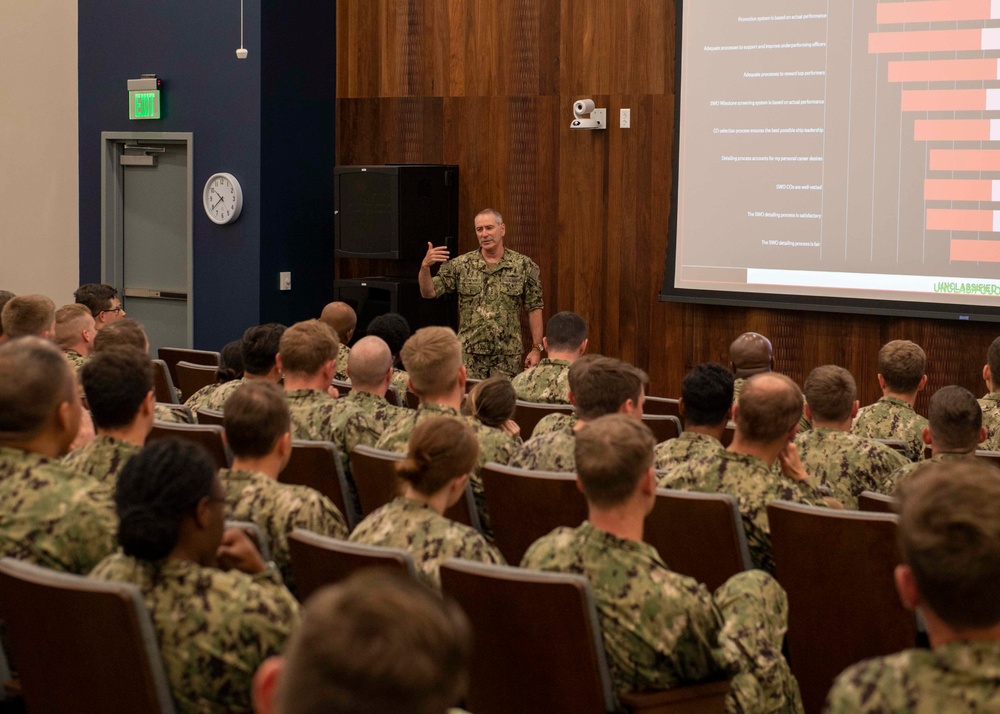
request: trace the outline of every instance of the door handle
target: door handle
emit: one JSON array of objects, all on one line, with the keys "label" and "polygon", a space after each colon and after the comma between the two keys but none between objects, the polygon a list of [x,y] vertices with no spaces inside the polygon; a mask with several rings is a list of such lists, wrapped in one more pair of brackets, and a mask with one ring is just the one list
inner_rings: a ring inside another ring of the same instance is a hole
[{"label": "door handle", "polygon": [[186,292],[163,291],[157,290],[133,288],[125,288],[124,293],[125,297],[132,297],[152,299],[175,300],[187,300],[188,296]]}]

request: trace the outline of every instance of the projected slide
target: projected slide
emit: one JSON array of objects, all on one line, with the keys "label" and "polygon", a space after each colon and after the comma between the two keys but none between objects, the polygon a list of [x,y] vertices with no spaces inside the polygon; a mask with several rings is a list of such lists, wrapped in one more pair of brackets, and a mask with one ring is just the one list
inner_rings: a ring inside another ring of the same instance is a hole
[{"label": "projected slide", "polygon": [[980,315],[1000,306],[1000,0],[751,0],[700,0],[683,3],[675,254],[665,288],[730,293],[898,301],[938,306],[969,306]]}]

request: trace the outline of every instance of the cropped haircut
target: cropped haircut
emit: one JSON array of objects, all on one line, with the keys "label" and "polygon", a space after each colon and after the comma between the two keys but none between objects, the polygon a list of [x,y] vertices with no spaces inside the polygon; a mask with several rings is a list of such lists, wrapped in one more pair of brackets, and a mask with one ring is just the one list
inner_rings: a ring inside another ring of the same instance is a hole
[{"label": "cropped haircut", "polygon": [[7,302],[17,296],[13,293],[6,290],[0,290],[0,337],[5,334],[3,329],[2,320],[2,311]]},{"label": "cropped haircut", "polygon": [[570,390],[578,417],[584,420],[590,420],[608,414],[616,413],[624,403],[630,399],[637,403],[648,378],[645,372],[627,363],[617,359],[598,355],[585,355],[570,366],[568,377]]},{"label": "cropped haircut", "polygon": [[61,351],[48,341],[37,337],[25,337],[8,342],[0,346],[0,442],[23,441],[34,437],[41,433],[60,404],[76,399],[76,384],[72,369]]},{"label": "cropped haircut", "polygon": [[177,544],[183,519],[192,515],[199,501],[210,494],[216,474],[215,464],[204,447],[189,441],[169,438],[151,442],[126,462],[117,479],[115,491],[115,504],[119,522],[117,539],[125,554],[141,560],[155,562],[167,557]]},{"label": "cropped haircut", "polygon": [[131,318],[123,318],[107,325],[97,333],[94,339],[94,352],[98,353],[108,349],[124,347],[131,347],[148,353],[148,338],[141,323]]},{"label": "cropped haircut", "polygon": [[287,328],[283,325],[276,323],[267,323],[249,328],[244,332],[242,340],[242,356],[245,372],[252,375],[261,376],[268,374],[275,364],[277,355],[279,351],[280,340]]},{"label": "cropped haircut", "polygon": [[517,396],[512,384],[506,377],[497,375],[484,380],[475,385],[467,395],[464,407],[465,413],[487,426],[498,428],[513,417],[516,410]]},{"label": "cropped haircut", "polygon": [[685,376],[682,385],[682,396],[684,404],[684,419],[686,424],[692,426],[715,426],[728,418],[732,406],[734,390],[734,377],[726,367],[717,363],[705,363],[694,366]]},{"label": "cropped haircut", "polygon": [[770,443],[776,441],[791,430],[801,418],[803,406],[803,398],[800,390],[793,380],[778,373],[770,372],[751,376],[743,386],[738,397],[737,422],[737,429],[748,441],[759,443]]},{"label": "cropped haircut", "polygon": [[982,410],[974,395],[963,387],[952,385],[939,389],[930,398],[928,415],[929,427],[935,448],[948,450],[970,452],[975,450],[979,442],[982,423]]},{"label": "cropped haircut", "polygon": [[587,325],[581,316],[569,311],[564,311],[551,316],[547,323],[545,335],[549,351],[568,352],[578,349],[587,338]]},{"label": "cropped haircut", "polygon": [[316,319],[295,323],[285,331],[280,340],[279,350],[283,373],[302,375],[314,375],[320,371],[326,363],[337,358],[340,342],[336,331],[328,325]]},{"label": "cropped haircut", "polygon": [[3,307],[0,319],[4,327],[4,334],[10,339],[29,336],[40,336],[52,327],[55,316],[55,306],[52,300],[46,296],[34,294],[17,296],[9,300]]},{"label": "cropped haircut", "polygon": [[1000,623],[1000,521],[1000,476],[995,468],[984,462],[970,461],[927,462],[900,484],[897,494],[899,501],[898,539],[903,560],[912,569],[920,594],[937,616],[954,629],[977,629],[990,627]]},{"label": "cropped haircut", "polygon": [[405,343],[401,352],[401,357],[415,392],[422,398],[439,396],[447,393],[456,385],[458,378],[458,371],[462,364],[461,346],[457,337],[449,327],[432,326],[417,330]]},{"label": "cropped haircut", "polygon": [[217,382],[220,384],[242,378],[244,375],[244,368],[242,352],[242,340],[235,340],[226,344],[220,351],[220,362],[216,374]]},{"label": "cropped haircut", "polygon": [[920,346],[908,340],[894,340],[883,346],[879,352],[878,369],[890,391],[901,394],[909,394],[916,391],[926,371],[926,354]]},{"label": "cropped haircut", "polygon": [[476,213],[474,218],[478,218],[479,216],[491,214],[493,215],[497,226],[504,224],[503,218],[499,211],[495,209],[491,208],[484,208]]},{"label": "cropped haircut", "polygon": [[443,416],[425,419],[415,427],[408,441],[406,458],[396,464],[396,474],[408,483],[418,492],[427,496],[433,495],[449,484],[453,479],[471,473],[477,464],[479,449],[478,439],[472,428],[458,419]]},{"label": "cropped haircut", "polygon": [[622,414],[610,414],[598,418],[582,427],[576,435],[574,451],[577,475],[588,502],[600,508],[608,508],[620,505],[628,500],[642,477],[653,464],[653,451],[656,441],[650,429],[641,422]]},{"label": "cropped haircut", "polygon": [[837,365],[825,365],[812,369],[803,386],[803,391],[811,412],[819,420],[827,422],[841,422],[850,418],[857,395],[857,389],[855,380],[849,371]]},{"label": "cropped haircut", "polygon": [[55,311],[55,340],[62,349],[69,349],[80,341],[82,332],[92,320],[90,310],[82,304],[75,303],[62,306]]},{"label": "cropped haircut", "polygon": [[348,356],[346,367],[352,383],[357,387],[367,387],[372,388],[381,384],[392,365],[392,354],[384,341],[377,337],[369,335],[357,341]]},{"label": "cropped haircut", "polygon": [[397,313],[387,313],[374,318],[369,324],[366,331],[366,335],[379,337],[384,340],[389,347],[391,354],[395,357],[399,355],[404,344],[411,334],[411,330],[408,322],[403,316]]},{"label": "cropped haircut", "polygon": [[278,439],[290,431],[290,413],[284,393],[276,383],[254,380],[245,383],[237,388],[226,402],[223,411],[223,424],[227,442],[234,455],[239,458],[258,458],[266,456],[273,450]]},{"label": "cropped haircut", "polygon": [[92,316],[96,318],[100,312],[108,310],[111,306],[112,302],[118,295],[116,288],[110,285],[104,284],[83,284],[74,292],[74,302],[85,305],[91,312]]},{"label": "cropped haircut", "polygon": [[991,344],[988,350],[987,359],[987,363],[991,372],[991,379],[995,387],[1000,387],[1000,337],[997,337]]},{"label": "cropped haircut", "polygon": [[134,421],[144,400],[154,388],[154,376],[152,364],[148,353],[128,346],[104,350],[92,356],[82,367],[79,374],[95,426],[105,429],[126,427]]},{"label": "cropped haircut", "polygon": [[284,714],[382,714],[386,712],[406,712],[410,714],[442,714],[464,697],[468,682],[468,664],[471,653],[471,625],[459,606],[447,596],[443,598],[407,576],[384,568],[363,569],[340,583],[321,589],[305,603],[301,626],[294,632],[288,644],[285,664],[276,694],[276,709]]}]

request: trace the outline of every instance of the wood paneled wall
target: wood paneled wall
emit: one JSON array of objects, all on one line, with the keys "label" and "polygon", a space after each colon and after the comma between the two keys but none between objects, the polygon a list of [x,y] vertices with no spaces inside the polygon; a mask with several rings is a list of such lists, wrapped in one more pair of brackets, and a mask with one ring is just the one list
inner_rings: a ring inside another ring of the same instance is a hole
[{"label": "wood paneled wall", "polygon": [[[983,391],[980,374],[987,348],[1000,328],[993,325],[838,314],[658,303],[668,239],[673,151],[675,28],[674,0],[337,0],[337,161],[338,165],[425,162],[461,165],[460,216],[468,230],[460,234],[460,251],[474,249],[473,214],[482,207],[492,206],[504,213],[508,245],[533,257],[542,269],[547,316],[564,309],[579,312],[591,327],[591,350],[628,360],[650,372],[652,394],[678,395],[683,374],[694,364],[708,360],[726,361],[729,342],[746,329],[769,335],[775,346],[777,368],[801,383],[815,365],[840,363],[855,373],[863,405],[878,399],[877,350],[887,340],[906,337],[920,343],[928,353],[929,392],[947,384],[962,384],[978,395]],[[607,109],[610,127],[607,131],[570,130],[573,101],[588,97]],[[399,273],[399,266],[377,261],[341,260],[336,268],[340,277]],[[617,129],[619,108],[631,107],[633,129]],[[926,412],[926,395],[917,408]],[[404,267],[415,275],[417,264]]]}]

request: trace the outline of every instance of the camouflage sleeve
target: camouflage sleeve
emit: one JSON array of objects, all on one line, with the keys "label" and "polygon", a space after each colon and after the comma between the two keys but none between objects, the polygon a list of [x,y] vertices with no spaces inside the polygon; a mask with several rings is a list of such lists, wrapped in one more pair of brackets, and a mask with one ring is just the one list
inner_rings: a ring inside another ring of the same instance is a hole
[{"label": "camouflage sleeve", "polygon": [[242,603],[242,607],[229,609],[220,615],[232,618],[230,622],[224,624],[220,631],[230,633],[236,639],[228,644],[229,651],[243,653],[242,658],[245,662],[260,662],[267,657],[280,654],[288,637],[299,625],[299,607],[294,597],[280,581],[280,574],[275,570],[269,569],[251,580],[241,579],[241,592],[233,593],[234,600]]},{"label": "camouflage sleeve", "polygon": [[112,505],[101,500],[95,503],[95,494],[84,491],[78,493],[74,505],[58,523],[56,527],[61,533],[55,536],[65,550],[67,559],[72,562],[73,572],[84,575],[88,573],[106,557],[115,551],[116,545],[117,519]]},{"label": "camouflage sleeve", "polygon": [[909,707],[903,702],[899,702],[902,706],[898,709],[886,707],[880,692],[880,667],[874,666],[879,660],[871,660],[851,666],[838,676],[828,694],[823,710],[824,714],[857,714],[890,711],[908,711]]},{"label": "camouflage sleeve", "polygon": [[364,445],[374,447],[383,432],[382,427],[368,414],[359,411],[351,415],[347,420],[343,428],[343,448],[345,455],[349,455],[356,445]]},{"label": "camouflage sleeve", "polygon": [[523,298],[525,310],[529,312],[543,309],[544,305],[542,293],[542,286],[540,276],[540,270],[537,264],[533,261],[527,260],[527,274],[524,287],[524,293]]},{"label": "camouflage sleeve", "polygon": [[327,496],[317,493],[311,498],[305,500],[293,519],[292,528],[302,528],[317,533],[339,539],[344,540],[348,537],[348,529],[343,516],[333,502]]},{"label": "camouflage sleeve", "polygon": [[437,297],[454,292],[457,288],[458,276],[453,260],[449,260],[441,265],[437,275],[432,279]]}]

